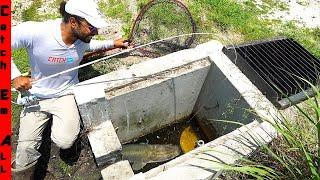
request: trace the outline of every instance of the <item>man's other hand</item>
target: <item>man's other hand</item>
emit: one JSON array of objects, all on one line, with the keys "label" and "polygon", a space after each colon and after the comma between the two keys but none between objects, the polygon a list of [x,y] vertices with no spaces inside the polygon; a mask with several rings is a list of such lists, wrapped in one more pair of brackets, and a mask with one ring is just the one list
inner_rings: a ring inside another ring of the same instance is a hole
[{"label": "man's other hand", "polygon": [[31,86],[32,78],[28,77],[20,76],[18,78],[17,76],[14,80],[13,78],[13,85],[16,90],[21,91],[27,90],[31,89],[32,85]]},{"label": "man's other hand", "polygon": [[119,39],[114,40],[114,47],[117,48],[128,48],[129,44],[129,42],[128,41],[121,38]]}]

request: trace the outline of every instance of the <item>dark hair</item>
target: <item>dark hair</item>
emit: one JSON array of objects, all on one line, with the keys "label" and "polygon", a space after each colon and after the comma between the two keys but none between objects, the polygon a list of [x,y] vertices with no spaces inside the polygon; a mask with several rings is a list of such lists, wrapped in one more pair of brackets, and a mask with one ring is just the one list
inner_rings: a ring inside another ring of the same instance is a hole
[{"label": "dark hair", "polygon": [[65,7],[67,2],[66,1],[62,1],[60,4],[60,6],[59,11],[63,19],[64,24],[65,23],[68,23],[70,18],[73,17],[77,20],[81,19],[83,19],[75,15],[72,15],[68,13],[65,11]]}]

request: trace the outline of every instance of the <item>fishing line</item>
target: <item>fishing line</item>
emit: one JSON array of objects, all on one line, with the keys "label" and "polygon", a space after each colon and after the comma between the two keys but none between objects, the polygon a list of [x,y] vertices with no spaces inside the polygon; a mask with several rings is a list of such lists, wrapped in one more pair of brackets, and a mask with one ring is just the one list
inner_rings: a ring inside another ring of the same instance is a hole
[{"label": "fishing line", "polygon": [[[77,70],[83,67],[85,67],[98,62],[109,59],[116,56],[136,50],[140,48],[146,47],[146,46],[164,41],[176,38],[185,36],[200,35],[213,35],[219,37],[220,36],[214,33],[202,33],[200,32],[198,33],[183,34],[169,37],[154,41],[132,48],[123,50],[123,51],[113,54],[109,56],[104,57],[90,62],[83,64],[73,68],[68,69],[64,71],[51,75],[32,82],[31,83],[31,84],[35,84],[43,81],[72,71]],[[232,42],[231,44],[235,52],[235,60],[237,59],[237,55],[235,47]],[[228,38],[226,39],[230,42],[231,42]]]},{"label": "fishing line", "polygon": [[[237,55],[236,50],[234,44],[229,40],[231,39],[226,38],[215,33],[199,33],[201,32],[197,33],[183,34],[169,37],[154,41],[128,49],[122,51],[93,61],[80,65],[76,67],[65,70],[60,72],[31,82],[31,84],[35,84],[40,82],[69,72],[80,69],[80,68],[85,67],[98,62],[109,59],[116,56],[133,51],[140,48],[145,47],[149,45],[168,40],[179,37],[187,36],[202,35],[213,35],[217,37],[220,39],[226,40],[230,43],[233,48],[235,52],[235,62],[237,58]],[[156,77],[157,75],[147,75],[149,76],[133,77],[124,78],[109,80],[105,82],[108,82],[121,80],[128,79],[135,79],[140,78]],[[73,86],[77,86],[77,84],[70,84],[69,86],[64,89],[66,89]],[[24,101],[28,104],[29,99],[21,99]],[[164,78],[164,75],[158,75],[162,78]],[[171,76],[167,76],[167,78],[172,78]],[[99,83],[103,83],[101,82],[96,82],[96,84]],[[13,88],[12,91],[16,91]],[[11,101],[16,104],[18,103]]]}]

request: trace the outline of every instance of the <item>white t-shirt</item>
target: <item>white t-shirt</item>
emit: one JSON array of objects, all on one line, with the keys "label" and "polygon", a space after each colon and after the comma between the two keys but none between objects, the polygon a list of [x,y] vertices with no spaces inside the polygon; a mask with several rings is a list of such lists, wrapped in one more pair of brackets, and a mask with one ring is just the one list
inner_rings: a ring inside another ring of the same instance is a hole
[{"label": "white t-shirt", "polygon": [[[85,51],[95,50],[105,48],[112,48],[114,45],[112,40],[103,41],[93,40],[89,43],[85,43],[80,40],[76,40],[71,46],[67,46],[62,39],[60,25],[63,19],[57,19],[55,20],[50,20],[43,22],[25,22],[13,27],[12,26],[11,45],[12,49],[22,48],[26,48],[29,56],[29,61],[31,68],[31,77],[37,80],[60,72],[78,66],[82,58]],[[38,97],[47,98],[57,97],[72,93],[72,89],[71,87],[79,82],[78,77],[78,69],[46,80],[33,84],[32,87],[29,91]],[[21,74],[12,61],[11,79],[13,79],[21,75]]]}]

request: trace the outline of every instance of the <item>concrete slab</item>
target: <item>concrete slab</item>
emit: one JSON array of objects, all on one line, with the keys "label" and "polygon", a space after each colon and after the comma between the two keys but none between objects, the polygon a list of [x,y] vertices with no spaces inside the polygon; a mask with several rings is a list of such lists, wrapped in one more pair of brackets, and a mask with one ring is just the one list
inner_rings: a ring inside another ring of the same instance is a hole
[{"label": "concrete slab", "polygon": [[80,83],[74,88],[74,92],[76,100],[78,105],[84,104],[91,101],[95,99],[99,99],[104,97],[103,90],[126,85],[142,79],[148,76],[166,71],[169,69],[173,69],[192,62],[208,57],[208,53],[202,52],[201,54],[193,49],[188,49],[177,52],[161,57],[155,59],[151,59],[138,64],[135,64],[126,69],[122,69],[84,81]]},{"label": "concrete slab", "polygon": [[109,166],[102,170],[101,173],[103,180],[126,180],[131,178],[134,174],[131,168],[130,163],[126,160],[124,161],[120,161]]},{"label": "concrete slab", "polygon": [[119,140],[112,124],[110,120],[109,120],[102,123],[98,126],[92,128],[88,134],[88,138],[91,146],[92,151],[99,167],[107,164],[111,164],[122,158],[121,150],[122,150],[121,144]]},{"label": "concrete slab", "polygon": [[[90,129],[93,127],[98,126],[103,122],[111,120],[108,112],[109,106],[108,101],[106,101],[105,97],[102,97],[98,99],[93,99],[89,102],[82,104],[78,105],[78,107],[82,120],[83,124],[85,129]],[[86,96],[86,94],[83,94],[83,96]]]}]

